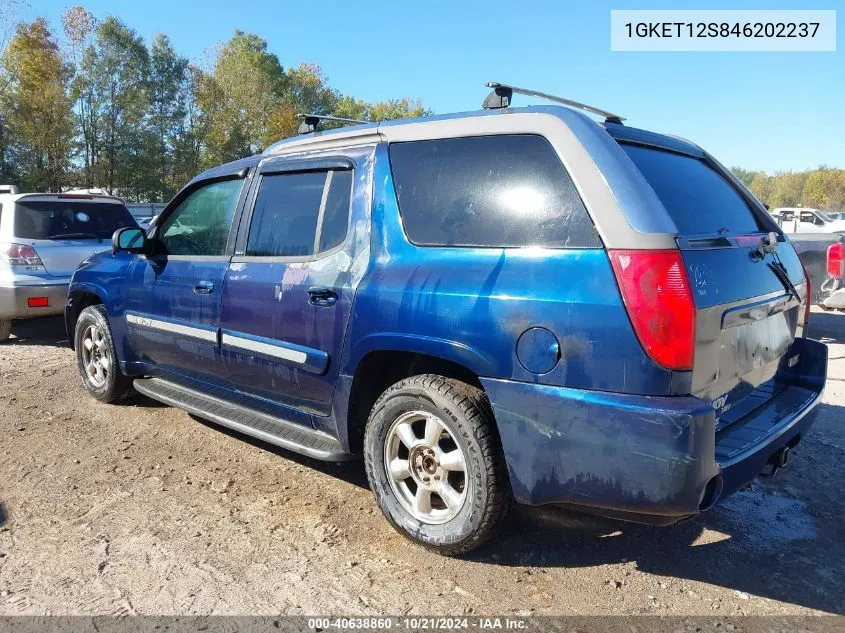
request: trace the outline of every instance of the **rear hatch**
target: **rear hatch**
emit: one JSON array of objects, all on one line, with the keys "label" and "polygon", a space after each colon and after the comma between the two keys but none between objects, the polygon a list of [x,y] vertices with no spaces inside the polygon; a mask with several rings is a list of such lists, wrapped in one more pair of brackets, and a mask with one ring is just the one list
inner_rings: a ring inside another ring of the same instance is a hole
[{"label": "rear hatch", "polygon": [[751,207],[750,201],[701,153],[683,153],[649,145],[626,142],[620,139],[620,144],[651,186],[674,221],[679,233],[677,243],[686,270],[695,309],[694,360],[690,392],[712,402],[720,428],[736,417],[725,414],[744,400],[753,392],[775,395],[786,386],[790,363],[798,363],[788,357],[794,340],[800,334],[804,319],[803,301],[807,291],[802,266],[791,244],[781,235],[767,233],[772,228]]},{"label": "rear hatch", "polygon": [[110,249],[112,235],[116,229],[128,226],[136,226],[136,222],[123,203],[113,199],[99,199],[92,196],[59,195],[55,196],[22,197],[15,201],[14,211],[13,242],[33,246],[49,276],[68,277],[73,273],[82,261],[93,254]]}]

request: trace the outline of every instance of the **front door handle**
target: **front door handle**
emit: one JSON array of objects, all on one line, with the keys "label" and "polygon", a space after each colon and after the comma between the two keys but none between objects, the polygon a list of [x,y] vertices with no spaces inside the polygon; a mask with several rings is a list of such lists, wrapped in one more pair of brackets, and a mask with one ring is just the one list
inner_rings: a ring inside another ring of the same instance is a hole
[{"label": "front door handle", "polygon": [[324,307],[330,307],[336,304],[338,298],[336,293],[331,289],[324,287],[312,287],[308,289],[309,303],[315,306]]},{"label": "front door handle", "polygon": [[200,281],[195,285],[194,290],[195,293],[205,295],[211,294],[213,292],[214,286],[213,282],[209,281]]}]

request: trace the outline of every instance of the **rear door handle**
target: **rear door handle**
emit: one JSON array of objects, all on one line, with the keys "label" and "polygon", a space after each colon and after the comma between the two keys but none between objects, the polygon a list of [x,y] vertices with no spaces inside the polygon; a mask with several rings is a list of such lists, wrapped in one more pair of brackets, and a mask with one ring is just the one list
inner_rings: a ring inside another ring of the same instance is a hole
[{"label": "rear door handle", "polygon": [[213,282],[209,281],[200,281],[195,285],[194,290],[195,293],[200,294],[207,295],[212,293],[214,288]]},{"label": "rear door handle", "polygon": [[338,298],[336,293],[331,289],[324,287],[312,287],[308,289],[309,301],[310,304],[321,307],[330,307],[336,304]]}]

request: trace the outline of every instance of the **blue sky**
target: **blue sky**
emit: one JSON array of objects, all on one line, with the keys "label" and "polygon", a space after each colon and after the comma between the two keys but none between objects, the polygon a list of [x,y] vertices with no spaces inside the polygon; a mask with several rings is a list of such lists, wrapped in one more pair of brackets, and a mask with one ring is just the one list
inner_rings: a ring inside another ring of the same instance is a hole
[{"label": "blue sky", "polygon": [[[423,2],[381,1],[294,3],[281,0],[76,0],[31,0],[26,16],[45,15],[58,30],[63,10],[79,2],[99,17],[113,13],[149,41],[158,32],[168,32],[179,52],[199,62],[207,50],[230,37],[235,27],[264,36],[285,67],[305,60],[319,64],[337,89],[369,101],[405,96],[419,97],[438,113],[477,109],[486,94],[483,82],[493,80],[566,96],[623,114],[631,125],[688,137],[708,149],[726,164],[769,171],[812,168],[822,164],[845,168],[845,48],[840,26],[836,52],[770,53],[610,52],[610,9],[684,8],[683,3],[652,0],[647,2],[548,0],[465,2]],[[820,0],[809,7],[797,2],[747,0],[741,4],[700,0],[687,8],[843,9],[841,1]],[[529,103],[527,98],[516,98],[515,105]]]}]

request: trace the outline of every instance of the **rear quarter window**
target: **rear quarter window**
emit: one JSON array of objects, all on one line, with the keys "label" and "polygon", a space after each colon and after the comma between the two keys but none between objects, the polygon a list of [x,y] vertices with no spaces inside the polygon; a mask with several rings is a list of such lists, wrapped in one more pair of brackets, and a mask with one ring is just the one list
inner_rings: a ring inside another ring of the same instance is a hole
[{"label": "rear quarter window", "polygon": [[395,143],[390,145],[389,152],[403,226],[409,241],[424,246],[511,247],[538,246],[568,248],[601,248],[601,241],[573,183],[554,150],[545,138],[535,135],[497,135]]},{"label": "rear quarter window", "polygon": [[622,142],[621,146],[655,192],[675,224],[680,234],[689,235],[723,232],[736,233],[754,233],[762,230],[749,206],[733,185],[703,160],[676,152]]}]

